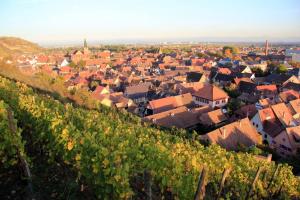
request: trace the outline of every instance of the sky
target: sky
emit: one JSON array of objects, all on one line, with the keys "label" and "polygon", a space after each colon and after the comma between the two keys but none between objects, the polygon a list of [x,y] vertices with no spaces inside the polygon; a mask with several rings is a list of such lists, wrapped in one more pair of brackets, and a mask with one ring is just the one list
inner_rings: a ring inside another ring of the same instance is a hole
[{"label": "sky", "polygon": [[82,42],[83,38],[87,38],[87,41],[107,42],[142,41],[213,41],[219,42],[224,41],[263,41],[267,39],[271,41],[300,41],[300,0],[0,0],[0,36],[17,36],[41,44]]}]

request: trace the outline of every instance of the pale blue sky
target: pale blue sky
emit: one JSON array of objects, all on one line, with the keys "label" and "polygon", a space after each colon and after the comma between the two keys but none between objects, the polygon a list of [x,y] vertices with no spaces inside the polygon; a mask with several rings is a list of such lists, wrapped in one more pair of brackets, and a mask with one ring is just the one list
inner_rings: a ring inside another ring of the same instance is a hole
[{"label": "pale blue sky", "polygon": [[81,41],[85,36],[88,40],[101,41],[143,40],[147,41],[164,40],[187,40],[191,39],[225,41],[262,41],[266,39],[281,41],[300,41],[300,0],[146,0],[24,0],[0,0],[0,35],[9,35],[21,37],[40,43],[46,43],[68,41]]}]

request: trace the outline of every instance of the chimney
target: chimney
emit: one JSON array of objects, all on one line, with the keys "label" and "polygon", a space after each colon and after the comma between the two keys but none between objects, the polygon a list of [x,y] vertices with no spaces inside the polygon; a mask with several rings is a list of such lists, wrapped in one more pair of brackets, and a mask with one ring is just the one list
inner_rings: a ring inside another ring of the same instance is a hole
[{"label": "chimney", "polygon": [[285,117],[285,112],[283,112],[283,120]]},{"label": "chimney", "polygon": [[239,120],[239,127],[242,127],[242,122],[243,121]]},{"label": "chimney", "polygon": [[222,127],[221,130],[223,139],[227,138],[226,137],[226,131],[225,127]]}]

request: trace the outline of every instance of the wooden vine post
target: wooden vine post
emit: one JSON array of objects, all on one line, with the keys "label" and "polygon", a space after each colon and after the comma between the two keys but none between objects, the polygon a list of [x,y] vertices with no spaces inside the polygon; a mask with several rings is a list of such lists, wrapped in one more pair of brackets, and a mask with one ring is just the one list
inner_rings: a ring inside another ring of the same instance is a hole
[{"label": "wooden vine post", "polygon": [[252,183],[249,191],[247,195],[246,200],[250,199],[251,195],[253,192],[255,188],[255,185],[258,179],[262,169],[259,165],[259,167],[257,171],[254,179]]},{"label": "wooden vine post", "polygon": [[220,199],[222,192],[225,182],[225,181],[227,177],[231,171],[231,168],[225,168],[223,172],[222,178],[220,182],[218,196],[217,195],[217,200]]},{"label": "wooden vine post", "polygon": [[196,193],[195,192],[194,200],[203,200],[205,196],[205,191],[207,175],[207,171],[206,167],[203,167],[199,180]]},{"label": "wooden vine post", "polygon": [[[33,195],[32,178],[32,176],[30,170],[29,165],[27,161],[24,157],[20,152],[20,150],[16,147],[19,160],[20,158],[21,165],[23,169],[23,170],[28,182],[28,190],[29,199],[32,199]],[[7,108],[7,115],[9,128],[10,130],[14,135],[11,136],[14,137],[17,132],[17,128],[15,124],[14,125],[13,114],[11,108]]]},{"label": "wooden vine post", "polygon": [[149,171],[145,170],[144,173],[144,181],[146,196],[146,200],[152,200],[152,188],[151,173],[150,175]]}]

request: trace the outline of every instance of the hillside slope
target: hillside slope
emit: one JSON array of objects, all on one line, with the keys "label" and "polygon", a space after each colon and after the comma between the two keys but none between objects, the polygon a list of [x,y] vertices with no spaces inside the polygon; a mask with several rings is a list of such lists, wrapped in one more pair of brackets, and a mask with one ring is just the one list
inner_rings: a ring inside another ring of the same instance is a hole
[{"label": "hillside slope", "polygon": [[11,55],[29,53],[34,53],[38,52],[42,50],[43,49],[36,44],[25,40],[20,38],[14,37],[0,37],[0,57],[5,57]]},{"label": "hillside slope", "polygon": [[[14,82],[0,77],[0,98],[11,107],[22,130],[22,136],[31,140],[32,144],[31,148],[39,151],[41,157],[47,157],[52,167],[57,161],[61,161],[76,172],[79,179],[85,181],[90,187],[97,198],[102,199],[139,199],[138,194],[144,195],[145,188],[143,179],[145,171],[149,173],[153,182],[152,189],[156,191],[157,199],[192,199],[195,192],[200,171],[205,166],[208,170],[206,193],[208,198],[215,199],[219,188],[219,184],[224,168],[232,168],[232,172],[227,177],[222,196],[231,199],[245,199],[249,191],[258,167],[262,168],[262,173],[258,178],[251,199],[291,199],[299,197],[300,181],[292,174],[290,166],[281,165],[279,171],[275,172],[277,166],[274,162],[270,163],[260,160],[249,154],[228,152],[217,146],[204,147],[195,140],[190,140],[180,136],[185,131],[163,131],[147,125],[142,125],[139,119],[125,112],[119,112],[115,110],[102,108],[98,111],[85,109],[68,104],[63,104],[49,96],[38,93],[24,84]],[[33,167],[38,163],[32,163]],[[71,183],[77,185],[77,181]],[[172,198],[164,198],[171,195]]]}]

